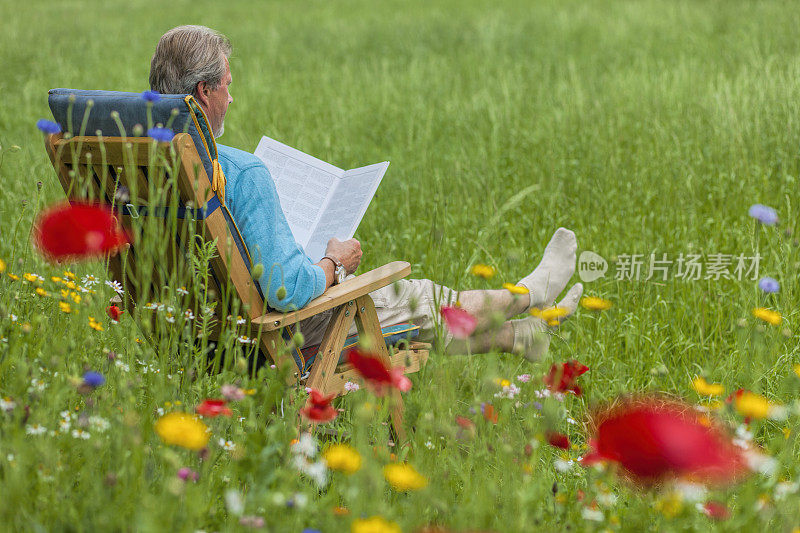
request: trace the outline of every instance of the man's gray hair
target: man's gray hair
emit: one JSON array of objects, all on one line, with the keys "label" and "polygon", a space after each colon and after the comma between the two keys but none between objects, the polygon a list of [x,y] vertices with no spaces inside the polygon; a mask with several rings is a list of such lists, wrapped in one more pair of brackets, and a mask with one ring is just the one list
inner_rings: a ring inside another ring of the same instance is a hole
[{"label": "man's gray hair", "polygon": [[204,26],[192,25],[184,25],[172,29],[165,33],[159,41],[151,61],[149,80],[152,90],[165,94],[194,94],[199,82],[205,81],[212,90],[218,88],[226,71],[226,58],[230,56],[232,49],[229,39],[220,33]]}]

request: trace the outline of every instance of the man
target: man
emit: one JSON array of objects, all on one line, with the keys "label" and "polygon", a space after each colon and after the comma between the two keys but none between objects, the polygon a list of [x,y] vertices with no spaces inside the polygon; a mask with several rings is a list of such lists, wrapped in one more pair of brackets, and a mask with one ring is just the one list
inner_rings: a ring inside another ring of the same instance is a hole
[{"label": "man", "polygon": [[[478,326],[467,340],[454,340],[448,335],[446,345],[447,353],[487,352],[493,349],[523,354],[532,359],[540,356],[549,344],[548,325],[541,319],[533,316],[516,320],[508,319],[531,309],[551,307],[574,273],[577,245],[574,233],[559,227],[547,246],[541,264],[517,284],[529,290],[529,294],[513,294],[506,290],[469,290],[458,293],[427,280],[400,280],[397,284],[371,292],[381,324],[413,322],[421,326],[420,340],[432,340],[439,306],[452,304],[458,299],[462,308],[478,319]],[[263,264],[266,271],[258,281],[271,308],[284,311],[302,308],[332,285],[355,271],[362,257],[361,245],[355,238],[343,242],[333,238],[328,244],[325,257],[314,265],[295,241],[281,209],[275,186],[265,165],[253,154],[218,144],[219,160],[227,180],[225,194],[227,203],[255,262]],[[180,26],[169,31],[161,37],[151,62],[150,83],[152,89],[165,94],[192,94],[203,109],[217,138],[223,134],[226,110],[233,100],[229,92],[232,77],[228,60],[232,50],[229,40],[218,32],[202,26]],[[303,321],[299,325],[307,345],[319,344],[331,315],[330,311]],[[574,312],[582,292],[582,285],[578,282],[557,305],[565,311],[557,320],[561,322]],[[279,287],[285,288],[284,298],[277,297]]]}]

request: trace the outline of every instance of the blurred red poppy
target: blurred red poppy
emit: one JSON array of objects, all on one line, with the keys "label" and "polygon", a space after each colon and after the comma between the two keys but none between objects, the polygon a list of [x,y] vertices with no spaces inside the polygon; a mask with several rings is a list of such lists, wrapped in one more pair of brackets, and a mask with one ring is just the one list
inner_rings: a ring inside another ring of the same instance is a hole
[{"label": "blurred red poppy", "polygon": [[108,307],[107,306],[106,310],[109,317],[113,320],[118,322],[120,318],[124,311],[115,305],[112,305]]},{"label": "blurred red poppy", "polygon": [[743,451],[734,445],[730,436],[690,406],[656,398],[642,398],[627,400],[596,417],[597,422],[595,437],[589,441],[591,451],[581,460],[585,465],[605,461],[619,464],[625,473],[640,484],[649,485],[670,478],[688,478],[695,482],[721,484],[731,482],[743,475],[747,470],[747,462]]},{"label": "blurred red poppy", "polygon": [[365,380],[370,386],[376,394],[381,395],[387,387],[393,387],[403,392],[409,391],[412,385],[410,380],[404,373],[404,367],[388,368],[378,357],[362,351],[357,348],[351,348],[347,353],[347,360]]},{"label": "blurred red poppy", "polygon": [[327,422],[331,421],[337,417],[338,411],[330,404],[335,395],[323,396],[318,390],[311,389],[308,401],[306,405],[300,412],[304,417],[314,422]]},{"label": "blurred red poppy", "polygon": [[448,330],[454,338],[463,339],[469,337],[476,328],[477,324],[477,320],[468,312],[461,308],[453,306],[440,306],[440,313]]},{"label": "blurred red poppy", "polygon": [[486,403],[481,405],[481,411],[485,419],[486,420],[494,424],[498,424],[499,414],[492,404]]},{"label": "blurred red poppy", "polygon": [[549,432],[546,436],[548,443],[552,446],[566,450],[570,449],[570,444],[569,439],[566,435],[558,432]]},{"label": "blurred red poppy", "polygon": [[56,261],[86,259],[100,256],[117,251],[121,246],[128,243],[129,239],[110,209],[98,204],[74,202],[57,204],[42,212],[34,225],[33,238],[35,245],[47,259]]},{"label": "blurred red poppy", "polygon": [[703,511],[706,515],[714,520],[723,521],[730,517],[730,513],[728,509],[725,504],[717,501],[707,501],[703,506]]},{"label": "blurred red poppy", "polygon": [[578,396],[582,395],[582,389],[574,382],[578,377],[588,371],[590,368],[582,364],[575,360],[558,365],[553,363],[548,374],[544,376],[543,381],[551,391],[560,393],[571,392]]},{"label": "blurred red poppy", "polygon": [[225,400],[210,399],[206,399],[196,408],[196,412],[202,416],[211,418],[219,416],[230,416],[234,413],[227,406]]}]

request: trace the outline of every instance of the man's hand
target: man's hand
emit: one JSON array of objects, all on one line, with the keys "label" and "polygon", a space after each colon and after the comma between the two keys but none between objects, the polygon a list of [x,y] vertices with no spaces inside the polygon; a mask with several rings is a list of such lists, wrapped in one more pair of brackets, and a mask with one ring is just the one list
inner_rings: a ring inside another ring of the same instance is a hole
[{"label": "man's hand", "polygon": [[361,243],[355,239],[351,239],[343,241],[333,238],[328,242],[325,254],[330,256],[340,261],[348,274],[352,274],[359,266],[362,255]]}]

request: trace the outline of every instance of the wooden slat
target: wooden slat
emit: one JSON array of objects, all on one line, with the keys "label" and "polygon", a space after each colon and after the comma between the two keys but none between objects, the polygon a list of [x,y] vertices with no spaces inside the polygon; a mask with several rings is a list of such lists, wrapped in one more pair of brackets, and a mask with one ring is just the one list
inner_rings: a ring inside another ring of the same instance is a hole
[{"label": "wooden slat", "polygon": [[329,323],[318,351],[307,382],[307,386],[318,390],[324,394],[327,394],[326,382],[333,376],[349,330],[356,315],[352,301],[339,307],[334,313]]},{"label": "wooden slat", "polygon": [[253,319],[253,323],[263,325],[265,329],[277,329],[297,322],[326,310],[330,309],[392,283],[409,275],[411,271],[410,263],[401,261],[396,261],[387,264],[328,288],[324,294],[313,300],[301,310],[289,313],[272,312]]}]

